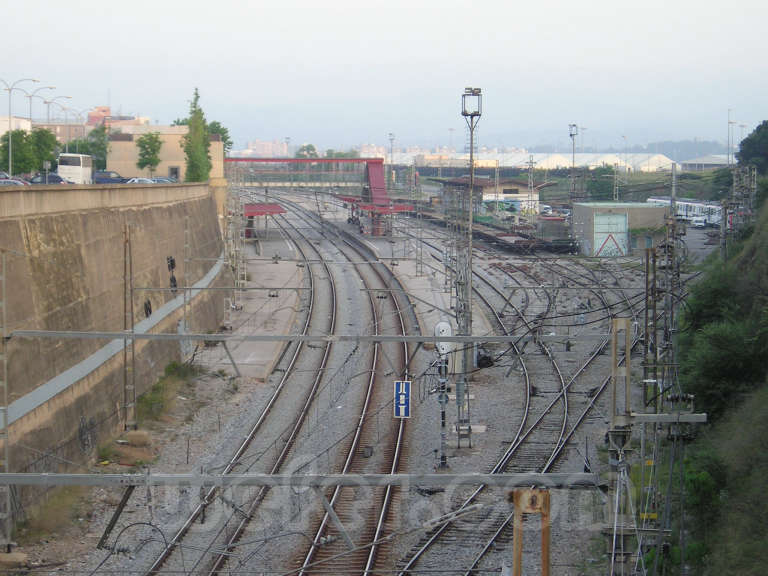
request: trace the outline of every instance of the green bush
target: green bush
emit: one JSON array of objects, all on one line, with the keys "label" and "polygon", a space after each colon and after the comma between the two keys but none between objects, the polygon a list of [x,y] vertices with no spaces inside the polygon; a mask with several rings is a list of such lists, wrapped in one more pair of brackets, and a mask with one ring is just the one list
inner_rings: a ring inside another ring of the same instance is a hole
[{"label": "green bush", "polygon": [[700,280],[693,285],[682,320],[679,340],[681,380],[685,389],[697,396],[697,407],[708,412],[713,419],[719,418],[727,407],[736,405],[745,392],[753,391],[764,381],[768,371],[768,206],[762,212],[752,236],[731,248],[733,256],[725,265],[720,261],[711,262]]},{"label": "green bush", "polygon": [[[678,340],[681,381],[685,390],[696,395],[696,408],[707,412],[712,423],[688,451],[685,474],[686,509],[689,513],[691,537],[686,552],[686,561],[697,568],[691,573],[707,575],[764,575],[768,559],[768,500],[765,496],[766,478],[768,474],[768,382],[768,211],[768,206],[764,206],[751,235],[733,244],[729,250],[731,257],[727,263],[711,260],[702,279],[692,287],[682,321]],[[674,563],[674,548],[669,559]]]},{"label": "green bush", "polygon": [[768,433],[768,383],[750,395],[740,407],[728,413],[695,444],[686,463],[685,487],[686,491],[686,505],[691,517],[690,527],[693,537],[686,554],[687,561],[701,568],[694,573],[709,575],[756,575],[765,573],[764,567],[768,564],[768,524],[765,520],[768,515],[768,501],[765,497],[765,478],[768,473],[768,452],[765,448]]},{"label": "green bush", "polygon": [[173,405],[177,390],[181,384],[188,381],[199,373],[199,369],[195,366],[173,361],[164,368],[164,376],[157,381],[151,388],[137,399],[136,409],[138,422],[142,423],[148,420],[156,420]]}]

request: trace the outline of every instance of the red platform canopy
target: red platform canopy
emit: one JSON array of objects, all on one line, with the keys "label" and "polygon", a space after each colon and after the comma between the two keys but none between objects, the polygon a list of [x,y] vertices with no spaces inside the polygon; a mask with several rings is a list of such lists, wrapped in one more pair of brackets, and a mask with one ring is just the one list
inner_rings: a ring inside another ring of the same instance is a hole
[{"label": "red platform canopy", "polygon": [[380,214],[390,214],[413,211],[414,209],[412,205],[406,204],[382,205],[378,204],[361,204],[358,205],[361,210]]},{"label": "red platform canopy", "polygon": [[270,215],[282,214],[287,211],[280,205],[276,203],[252,203],[244,205],[244,213],[245,217],[252,217]]},{"label": "red platform canopy", "polygon": [[351,196],[336,194],[334,197],[344,202],[349,203],[357,203],[361,201],[362,200],[360,197],[356,196]]}]

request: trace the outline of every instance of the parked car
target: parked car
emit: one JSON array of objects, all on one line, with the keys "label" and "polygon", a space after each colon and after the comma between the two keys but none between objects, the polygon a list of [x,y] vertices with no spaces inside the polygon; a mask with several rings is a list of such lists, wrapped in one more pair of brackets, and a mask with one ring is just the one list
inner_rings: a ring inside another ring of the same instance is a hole
[{"label": "parked car", "polygon": [[47,174],[39,174],[33,177],[30,181],[31,184],[41,185],[52,184],[72,184],[74,183],[63,178],[56,173],[52,172]]},{"label": "parked car", "polygon": [[0,171],[0,179],[9,179],[9,175],[6,172]]},{"label": "parked car", "polygon": [[25,186],[24,182],[20,181],[17,179],[2,178],[1,180],[0,178],[0,186]]},{"label": "parked car", "polygon": [[151,179],[156,183],[161,183],[165,184],[170,183],[177,183],[177,181],[175,178],[167,177],[155,177]]},{"label": "parked car", "polygon": [[92,182],[95,184],[124,183],[128,180],[123,177],[118,173],[114,171],[95,171],[92,176]]},{"label": "parked car", "polygon": [[133,184],[154,184],[155,182],[149,178],[135,177],[136,178],[131,178],[124,183]]}]

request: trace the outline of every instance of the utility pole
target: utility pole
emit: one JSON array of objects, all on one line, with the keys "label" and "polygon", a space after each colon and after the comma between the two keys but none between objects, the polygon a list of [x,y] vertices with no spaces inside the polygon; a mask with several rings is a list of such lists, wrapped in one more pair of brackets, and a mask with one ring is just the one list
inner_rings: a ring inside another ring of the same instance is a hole
[{"label": "utility pole", "polygon": [[575,148],[576,138],[579,133],[579,128],[577,124],[569,124],[569,136],[572,141],[572,158],[571,177],[569,199],[571,205],[571,209],[573,209],[573,205],[575,201],[575,190],[576,186],[575,171]]},{"label": "utility pole", "polygon": [[[469,191],[465,199],[467,210],[467,219],[466,236],[457,249],[456,286],[457,299],[456,306],[457,321],[460,335],[472,336],[472,259],[473,237],[474,187],[474,133],[482,112],[482,94],[480,88],[466,87],[462,97],[462,114],[468,126],[470,139]],[[457,424],[457,444],[461,448],[461,439],[466,437],[471,448],[471,428],[469,394],[469,375],[474,366],[474,345],[466,344],[463,348],[461,368],[456,383],[456,398],[458,415]]]},{"label": "utility pole", "polygon": [[[629,489],[628,472],[627,447],[631,438],[631,430],[632,426],[630,401],[631,393],[631,353],[632,343],[630,318],[624,317],[612,319],[611,360],[611,368],[610,428],[608,434],[611,468],[611,473],[613,477],[614,495],[611,499],[612,519],[610,533],[611,541],[610,574],[623,573],[625,564],[629,554],[628,537],[633,536],[636,529],[632,507],[632,496]],[[623,351],[623,365],[619,355]]]},{"label": "utility pole", "polygon": [[[441,415],[440,420],[441,424],[440,445],[438,468],[444,469],[448,468],[447,461],[446,448],[447,440],[446,417],[446,406],[448,402],[447,388],[448,368],[448,360],[453,348],[452,344],[441,342],[437,342],[435,348],[438,355],[437,365],[438,369],[438,399]],[[450,322],[444,321],[440,321],[435,325],[434,332],[436,337],[452,335],[452,330]]]},{"label": "utility pole", "polygon": [[723,263],[725,263],[727,259],[727,224],[729,204],[727,200],[723,200],[721,204],[720,239],[720,256]]},{"label": "utility pole", "polygon": [[390,142],[390,190],[393,191],[395,183],[395,177],[393,155],[393,147],[395,139],[395,134],[391,132],[387,135]]},{"label": "utility pole", "polygon": [[535,163],[533,159],[533,154],[529,155],[529,160],[527,164],[528,168],[528,182],[527,203],[526,210],[529,215],[530,221],[534,229],[534,234],[536,234],[537,224],[537,207],[536,209],[537,202],[534,201],[535,187],[535,182],[534,169]]},{"label": "utility pole", "polygon": [[126,224],[124,230],[124,324],[123,329],[126,336],[123,341],[123,378],[124,400],[124,430],[136,429],[136,422],[135,405],[136,401],[135,372],[135,342],[133,337],[134,327],[133,282],[131,233],[130,224]]},{"label": "utility pole", "polygon": [[569,136],[572,141],[572,163],[570,176],[569,199],[571,212],[570,225],[570,233],[571,241],[573,241],[574,235],[574,224],[575,220],[574,215],[574,208],[576,197],[575,161],[575,144],[578,133],[578,124],[573,123],[569,125]]},{"label": "utility pole", "polygon": [[675,319],[675,306],[674,293],[679,283],[678,241],[679,237],[677,228],[676,205],[676,163],[672,163],[671,179],[670,212],[667,229],[667,234],[665,268],[665,313],[664,348],[671,348]]},{"label": "utility pole", "polygon": [[731,120],[731,115],[732,109],[728,107],[727,138],[727,164],[730,169],[732,162],[731,160],[732,156],[731,133],[731,127],[733,123]]},{"label": "utility pole", "polygon": [[[664,574],[666,561],[662,553],[664,542],[671,536],[672,520],[672,495],[675,485],[673,474],[675,467],[679,466],[679,480],[676,488],[682,498],[684,487],[684,443],[689,437],[687,426],[694,423],[706,421],[706,414],[693,414],[693,397],[682,393],[677,376],[676,343],[677,324],[676,309],[681,296],[679,235],[676,219],[676,166],[673,163],[670,210],[667,238],[664,248],[664,328],[661,345],[655,346],[656,352],[651,371],[644,367],[644,378],[655,383],[654,397],[655,413],[647,415],[633,415],[642,418],[640,422],[649,422],[648,417],[652,418],[653,426],[652,481],[648,487],[643,486],[641,492],[645,498],[643,520],[651,520],[656,523],[655,529],[647,531],[654,536],[649,545],[656,549],[650,575]],[[662,423],[666,428],[666,449],[668,457],[666,485],[662,496],[659,476],[662,454]],[[679,537],[682,572],[686,574],[684,512],[682,507],[679,522]],[[641,454],[643,468],[642,481],[645,482],[644,469],[646,465],[643,434]],[[655,292],[655,262],[652,270]],[[655,337],[655,325],[650,329]],[[661,382],[657,382],[660,367]],[[654,309],[651,318],[657,317]]]},{"label": "utility pole", "polygon": [[[3,443],[2,461],[0,467],[0,473],[10,473],[10,424],[8,418],[9,397],[8,380],[8,345],[7,312],[8,304],[7,281],[7,254],[5,250],[0,250],[0,319],[2,323],[0,349],[0,363],[2,364],[0,388],[0,400],[2,404],[0,411],[0,439]],[[7,552],[11,552],[13,525],[11,486],[0,487],[0,520],[2,520],[2,537],[0,544]]]},{"label": "utility pole", "polygon": [[495,164],[494,179],[495,187],[495,191],[494,204],[495,202],[494,212],[497,213],[499,208],[499,162],[500,161],[496,160]]}]

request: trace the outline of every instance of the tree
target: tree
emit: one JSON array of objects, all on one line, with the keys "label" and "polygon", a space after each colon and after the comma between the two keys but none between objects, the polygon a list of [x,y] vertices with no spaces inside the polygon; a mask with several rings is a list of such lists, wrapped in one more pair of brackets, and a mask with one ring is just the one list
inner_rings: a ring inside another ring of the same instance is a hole
[{"label": "tree", "polygon": [[93,129],[88,135],[89,153],[92,156],[94,169],[99,170],[106,170],[106,163],[109,146],[109,135],[105,125],[101,124]]},{"label": "tree", "polygon": [[613,199],[613,191],[614,169],[610,166],[602,166],[594,169],[589,172],[586,187],[591,200],[599,201],[601,200],[605,201]]},{"label": "tree", "polygon": [[86,138],[69,140],[68,151],[76,153],[90,155],[92,156],[94,170],[105,170],[108,150],[108,133],[106,127],[102,124],[93,129]]},{"label": "tree", "polygon": [[199,92],[195,87],[193,98],[190,104],[190,111],[187,119],[188,133],[182,138],[181,145],[185,152],[186,160],[186,171],[185,180],[189,182],[203,182],[208,180],[211,168],[211,162],[209,153],[210,145],[209,134],[204,114],[199,104]]},{"label": "tree", "polygon": [[224,155],[227,156],[232,148],[233,142],[230,137],[228,129],[221,124],[221,123],[217,121],[213,121],[208,124],[208,130],[210,134],[218,134],[221,138],[223,146]]},{"label": "tree", "polygon": [[[225,156],[228,154],[232,147],[233,143],[229,134],[228,128],[224,127],[219,121],[211,121],[207,126],[209,134],[218,134],[221,138]],[[176,118],[171,125],[175,126],[186,126],[190,123],[188,118]]]},{"label": "tree", "polygon": [[55,164],[56,157],[57,141],[55,135],[49,130],[41,128],[36,128],[30,133],[29,138],[34,151],[36,162],[35,170],[43,170],[43,163],[47,161]]},{"label": "tree", "polygon": [[148,168],[151,178],[160,161],[159,153],[163,143],[158,132],[150,132],[143,135],[136,141],[136,145],[139,150],[138,162],[136,164],[139,169]]},{"label": "tree", "polygon": [[327,149],[325,153],[326,158],[359,158],[359,153],[357,150],[351,149],[347,152],[334,150],[335,149]]},{"label": "tree", "polygon": [[768,177],[759,177],[758,180],[758,186],[755,204],[759,208],[761,208],[768,197]]},{"label": "tree", "polygon": [[318,154],[316,149],[313,144],[303,144],[297,151],[295,155],[296,158],[318,158]]},{"label": "tree", "polygon": [[[88,139],[87,138],[83,139],[76,139],[70,140],[67,147],[70,153],[74,153],[81,154],[91,155],[91,145]],[[62,152],[66,149],[61,145],[59,145],[60,151],[58,152]]]},{"label": "tree", "polygon": [[[37,164],[34,146],[28,133],[23,130],[13,130],[11,134],[12,142],[12,157],[13,167],[12,172],[14,175],[31,173],[35,171]],[[0,138],[0,169],[8,172],[8,131]]]},{"label": "tree", "polygon": [[768,120],[764,120],[754,131],[741,141],[737,155],[739,163],[743,165],[755,165],[759,174],[764,175],[768,173]]}]

